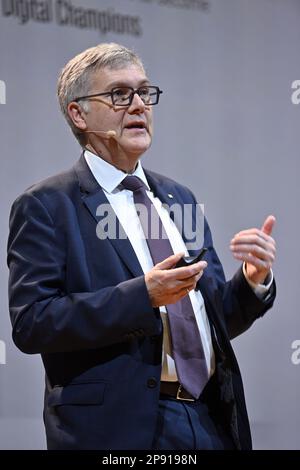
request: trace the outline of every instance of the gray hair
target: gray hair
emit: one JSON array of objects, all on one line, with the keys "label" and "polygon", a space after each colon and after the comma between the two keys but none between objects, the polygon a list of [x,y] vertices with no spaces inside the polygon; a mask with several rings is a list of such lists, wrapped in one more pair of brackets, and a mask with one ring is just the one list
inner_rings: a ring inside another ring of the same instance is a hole
[{"label": "gray hair", "polygon": [[[103,43],[88,49],[77,55],[66,64],[61,72],[58,80],[57,91],[60,107],[63,114],[72,130],[80,145],[84,145],[85,139],[82,133],[73,123],[68,113],[68,104],[80,96],[84,96],[89,94],[91,83],[91,79],[94,73],[100,69],[106,67],[113,69],[118,69],[131,64],[137,65],[144,70],[142,62],[138,56],[131,50],[121,45],[114,43]],[[86,113],[88,110],[88,102],[83,102],[82,107]]]}]

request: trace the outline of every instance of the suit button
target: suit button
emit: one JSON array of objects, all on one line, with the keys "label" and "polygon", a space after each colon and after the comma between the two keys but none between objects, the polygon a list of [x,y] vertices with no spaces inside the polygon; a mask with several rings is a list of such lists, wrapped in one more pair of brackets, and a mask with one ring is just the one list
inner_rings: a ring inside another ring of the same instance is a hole
[{"label": "suit button", "polygon": [[148,388],[153,388],[157,387],[157,381],[155,377],[152,377],[147,380],[147,384]]}]

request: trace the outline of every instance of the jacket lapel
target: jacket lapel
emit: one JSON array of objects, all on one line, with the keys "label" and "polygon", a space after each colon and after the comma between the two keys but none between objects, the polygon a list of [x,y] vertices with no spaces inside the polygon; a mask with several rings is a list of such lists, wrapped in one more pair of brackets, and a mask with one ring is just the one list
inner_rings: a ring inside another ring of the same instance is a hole
[{"label": "jacket lapel", "polygon": [[[162,203],[170,209],[174,203],[180,203],[176,199],[175,195],[173,194],[173,190],[171,185],[167,184],[166,180],[159,180],[152,174],[151,174],[146,170],[144,170],[149,184],[150,188],[155,196],[159,198]],[[178,215],[175,211],[170,210],[170,216],[172,220],[175,224],[180,232],[182,232],[181,227],[181,221]]]},{"label": "jacket lapel", "polygon": [[[203,229],[204,224],[201,224],[201,219],[199,219],[199,214],[193,203],[184,200],[184,195],[174,191],[173,183],[167,179],[160,178],[160,175],[156,175],[151,172],[145,171],[149,185],[154,195],[158,197],[163,204],[168,207],[170,217],[176,226],[183,240],[187,247],[190,256],[196,256],[201,248],[200,243],[197,243],[197,248],[189,249],[193,240],[186,237],[192,233],[191,228],[196,232],[198,228],[198,232]],[[187,228],[185,224],[188,224]],[[201,241],[203,243],[202,238]]]},{"label": "jacket lapel", "polygon": [[[107,198],[104,192],[92,174],[86,162],[83,153],[79,160],[75,165],[74,168],[78,178],[82,201],[84,205],[98,224],[101,219],[101,216],[97,215],[97,208],[103,204],[111,207]],[[123,238],[117,237],[107,237],[107,238],[123,261],[131,272],[134,277],[143,275],[143,272],[136,255],[130,242],[127,237]]]}]

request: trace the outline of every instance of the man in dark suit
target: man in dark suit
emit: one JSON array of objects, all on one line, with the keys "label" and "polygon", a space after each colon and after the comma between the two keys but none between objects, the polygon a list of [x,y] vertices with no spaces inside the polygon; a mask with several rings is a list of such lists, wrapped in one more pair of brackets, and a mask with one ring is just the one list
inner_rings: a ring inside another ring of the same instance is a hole
[{"label": "man in dark suit", "polygon": [[[261,229],[251,229],[240,232],[231,241],[232,252],[243,264],[234,277],[226,283],[220,262],[215,251],[207,221],[203,226],[203,245],[208,249],[204,260],[185,267],[175,267],[187,250],[188,242],[185,233],[166,209],[173,204],[182,209],[192,208],[192,224],[196,223],[197,203],[192,193],[185,187],[161,175],[143,169],[139,159],[150,146],[152,137],[152,106],[158,103],[161,90],[150,84],[140,59],[131,51],[117,44],[102,44],[79,54],[64,67],[58,82],[58,95],[63,113],[84,150],[75,167],[31,187],[15,201],[11,214],[8,250],[10,309],[15,344],[27,354],[40,353],[45,367],[46,379],[44,416],[48,449],[251,449],[251,439],[240,372],[229,340],[242,333],[272,306],[276,293],[271,267],[275,254],[275,244],[271,234],[275,219],[269,215]],[[160,259],[149,240],[135,206],[136,190],[126,186],[124,178],[129,175],[144,188],[138,191],[148,207],[154,208],[172,253]],[[189,328],[185,333],[176,331],[174,310],[179,306],[191,310]],[[194,366],[193,348],[203,355]],[[196,255],[202,244],[191,247],[190,254]],[[186,378],[186,371],[192,362],[191,375]],[[191,335],[198,335],[197,345]]]}]

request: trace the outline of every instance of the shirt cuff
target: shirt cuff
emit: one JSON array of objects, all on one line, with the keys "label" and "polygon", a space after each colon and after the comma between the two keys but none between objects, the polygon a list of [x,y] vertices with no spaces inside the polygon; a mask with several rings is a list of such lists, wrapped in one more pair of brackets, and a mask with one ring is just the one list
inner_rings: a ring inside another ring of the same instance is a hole
[{"label": "shirt cuff", "polygon": [[246,270],[246,265],[244,261],[243,266],[243,273],[245,277],[246,280],[253,290],[257,297],[261,299],[261,300],[265,299],[265,298],[269,292],[271,286],[273,282],[274,276],[273,277],[273,273],[272,269],[266,279],[264,284],[257,284],[251,281],[248,277]]}]

